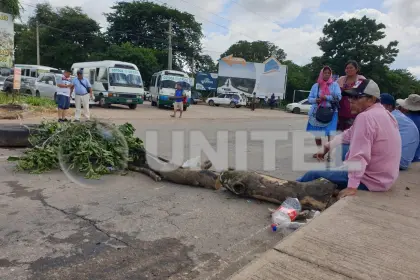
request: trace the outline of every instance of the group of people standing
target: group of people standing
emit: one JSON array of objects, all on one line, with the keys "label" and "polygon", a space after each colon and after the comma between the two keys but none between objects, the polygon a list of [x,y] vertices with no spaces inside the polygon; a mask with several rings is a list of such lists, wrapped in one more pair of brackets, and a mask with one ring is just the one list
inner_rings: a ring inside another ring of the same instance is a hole
[{"label": "group of people standing", "polygon": [[[379,87],[374,81],[359,74],[360,68],[356,61],[349,61],[345,66],[345,76],[340,77],[337,81],[333,81],[331,68],[326,66],[321,69],[317,82],[313,85],[309,95],[308,100],[312,105],[309,115],[307,130],[315,135],[315,140],[319,150],[313,157],[323,161],[326,155],[330,160],[330,151],[337,147],[341,147],[342,153],[337,154],[338,158],[344,161],[344,165],[326,170],[310,171],[297,180],[302,183],[320,178],[325,178],[338,185],[341,190],[340,197],[356,194],[357,190],[378,191],[386,191],[396,182],[400,170],[406,170],[412,162],[420,161],[420,148],[419,144],[420,126],[420,95],[412,94],[405,100],[395,100],[391,94],[381,94]],[[327,137],[328,141],[323,144],[322,137]]]},{"label": "group of people standing", "polygon": [[65,70],[62,77],[57,81],[57,85],[58,89],[57,92],[56,101],[58,108],[58,122],[67,122],[66,113],[70,106],[70,99],[74,90],[75,94],[75,105],[76,109],[75,116],[75,122],[80,121],[82,110],[83,105],[83,114],[86,119],[90,119],[89,103],[93,96],[92,87],[88,79],[84,78],[82,69],[77,71],[77,77],[73,79],[71,77],[71,71]]}]

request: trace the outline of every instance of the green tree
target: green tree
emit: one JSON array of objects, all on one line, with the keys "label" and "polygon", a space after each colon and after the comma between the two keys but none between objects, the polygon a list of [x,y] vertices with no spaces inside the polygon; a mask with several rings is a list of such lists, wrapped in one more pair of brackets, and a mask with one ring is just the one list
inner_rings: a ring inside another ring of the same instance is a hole
[{"label": "green tree", "polygon": [[0,11],[6,13],[10,14],[15,18],[20,16],[20,11],[21,7],[20,2],[19,0],[1,0],[0,3]]},{"label": "green tree", "polygon": [[[151,2],[145,1],[135,1],[131,2],[119,2],[112,7],[113,11],[105,15],[109,25],[107,33],[110,43],[119,44],[129,42],[136,46],[151,49],[155,49],[166,52],[168,48],[168,33],[169,21],[172,21],[173,45],[174,69],[181,69],[185,66],[191,66],[193,59],[191,58],[196,58],[201,51],[201,39],[203,36],[201,24],[196,21],[193,15],[185,12],[181,12],[177,10]],[[159,60],[164,64],[164,68],[167,68],[167,62],[161,56]]]},{"label": "green tree", "polygon": [[99,24],[94,20],[90,18],[78,7],[74,8],[70,7],[66,7],[55,9],[49,4],[37,4],[34,16],[30,17],[27,24],[17,25],[15,35],[15,57],[16,63],[36,63],[36,47],[34,43],[36,31],[36,22],[39,21],[40,37],[40,56],[41,64],[58,68],[69,68],[74,62],[87,61],[93,52],[98,52],[105,49],[106,45],[100,30]]},{"label": "green tree", "polygon": [[147,86],[153,73],[154,73],[160,70],[162,66],[158,62],[156,55],[156,50],[138,47],[137,47],[130,43],[124,43],[120,45],[112,45],[104,52],[100,52],[92,54],[91,60],[95,61],[100,60],[114,60],[130,62],[136,64],[142,76],[144,82]]},{"label": "green tree", "polygon": [[399,42],[393,41],[386,46],[379,45],[378,41],[386,37],[384,29],[385,25],[381,23],[377,23],[375,19],[370,19],[365,16],[361,19],[353,18],[346,20],[342,19],[338,20],[333,20],[329,19],[327,24],[324,26],[323,31],[324,36],[319,40],[318,45],[323,53],[322,57],[313,57],[311,68],[313,71],[313,77],[317,76],[319,70],[324,65],[329,65],[336,74],[344,75],[344,65],[349,60],[356,60],[361,66],[362,74],[368,77],[380,82],[386,74],[386,70],[389,65],[393,63],[399,51],[397,48]]},{"label": "green tree", "polygon": [[386,70],[386,74],[381,86],[381,91],[386,92],[392,94],[397,98],[407,98],[409,94],[420,93],[420,81],[415,78],[410,72],[405,69],[397,69],[395,70]]},{"label": "green tree", "polygon": [[286,58],[286,54],[283,49],[280,48],[274,44],[268,41],[258,41],[250,42],[241,40],[229,47],[227,51],[222,54],[221,57],[222,58],[229,55],[233,55],[235,57],[240,57],[250,62],[262,63],[266,60],[271,57],[275,57],[278,61],[284,61]]},{"label": "green tree", "polygon": [[196,59],[194,69],[195,67],[195,72],[202,72],[213,73],[218,71],[218,69],[213,59],[208,55],[199,55]]},{"label": "green tree", "polygon": [[[285,99],[289,102],[293,102],[293,92],[296,90],[309,90],[316,81],[312,79],[311,70],[308,66],[300,66],[296,64],[291,61],[284,61],[283,64],[287,65],[288,69],[287,79],[286,94]],[[302,99],[303,96],[297,98],[298,101]]]}]

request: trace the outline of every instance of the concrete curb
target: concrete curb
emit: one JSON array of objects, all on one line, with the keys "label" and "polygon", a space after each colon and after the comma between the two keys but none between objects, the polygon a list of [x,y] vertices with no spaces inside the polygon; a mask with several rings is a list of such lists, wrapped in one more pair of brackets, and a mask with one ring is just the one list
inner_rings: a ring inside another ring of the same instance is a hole
[{"label": "concrete curb", "polygon": [[0,147],[5,148],[18,148],[29,147],[30,145],[28,138],[29,138],[31,128],[37,127],[37,124],[22,125],[18,124],[2,124],[0,127]]}]

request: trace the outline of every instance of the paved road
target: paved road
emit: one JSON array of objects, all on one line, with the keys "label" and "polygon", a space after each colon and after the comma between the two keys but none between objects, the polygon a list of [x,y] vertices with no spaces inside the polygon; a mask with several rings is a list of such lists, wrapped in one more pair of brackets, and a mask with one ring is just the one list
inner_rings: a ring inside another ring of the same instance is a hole
[{"label": "paved road", "polygon": [[[100,184],[81,186],[71,181],[60,172],[37,175],[14,173],[13,165],[4,160],[5,156],[19,152],[0,150],[3,157],[0,168],[0,279],[8,280],[27,279],[75,279],[79,280],[110,279],[224,279],[279,241],[284,236],[280,233],[273,234],[267,227],[270,223],[269,210],[275,205],[249,200],[240,199],[225,191],[213,191],[165,183],[157,183],[140,174],[130,174],[112,179],[103,179]],[[144,138],[147,130],[154,129],[159,132],[159,154],[171,157],[170,130],[200,130],[214,147],[217,141],[216,134],[218,130],[229,130],[229,160],[234,160],[234,132],[240,130],[250,131],[279,129],[284,130],[303,129],[306,118],[278,112],[268,112],[269,116],[245,117],[248,113],[244,109],[206,108],[215,115],[214,119],[193,119],[193,110],[187,112],[191,120],[165,118],[169,111],[159,110],[156,120],[150,120],[142,113],[117,109],[113,111],[130,112],[129,119],[113,115],[117,122],[131,121],[137,129],[137,135]],[[287,179],[293,179],[301,173],[292,170],[292,137],[288,140],[278,142],[275,151],[277,169],[268,173]],[[249,168],[262,171],[262,142],[250,142],[247,148]],[[231,118],[216,116],[213,109],[228,114]],[[111,109],[102,111],[100,118],[109,116]],[[190,146],[187,140],[185,147]]]}]

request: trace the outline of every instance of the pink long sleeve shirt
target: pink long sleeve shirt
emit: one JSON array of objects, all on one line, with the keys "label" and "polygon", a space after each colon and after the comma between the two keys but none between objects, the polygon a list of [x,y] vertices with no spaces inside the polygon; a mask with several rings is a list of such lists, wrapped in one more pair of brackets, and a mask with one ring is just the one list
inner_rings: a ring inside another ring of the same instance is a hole
[{"label": "pink long sleeve shirt", "polygon": [[359,114],[356,118],[352,127],[336,137],[330,142],[325,145],[329,148],[332,149],[341,144],[350,144],[349,151],[346,156],[345,164],[349,166],[352,162],[358,165],[357,170],[349,170],[348,177],[348,188],[357,188],[361,182],[371,191],[388,191],[397,179],[399,174],[399,166],[401,155],[401,139],[397,121],[381,104],[377,103],[365,111]]}]

